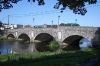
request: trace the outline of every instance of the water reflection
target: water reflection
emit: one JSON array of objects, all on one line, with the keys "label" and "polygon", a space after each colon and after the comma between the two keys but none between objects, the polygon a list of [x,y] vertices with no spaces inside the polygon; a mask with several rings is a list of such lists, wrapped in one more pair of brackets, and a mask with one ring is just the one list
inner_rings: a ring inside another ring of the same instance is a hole
[{"label": "water reflection", "polygon": [[80,42],[80,47],[83,48],[91,47],[92,46],[91,41],[87,40],[89,39],[83,38]]},{"label": "water reflection", "polygon": [[[48,47],[43,44],[45,43],[39,44],[39,47],[37,43],[36,45],[33,43],[27,43],[16,41],[0,41],[0,54],[4,54],[15,53],[30,53],[36,51],[40,51],[49,50],[49,48]],[[91,42],[88,40],[84,38],[84,40],[83,38],[80,42],[80,47],[83,48],[91,46]],[[43,46],[40,46],[41,45]],[[35,47],[36,47],[36,48],[35,49]]]},{"label": "water reflection", "polygon": [[36,51],[35,47],[33,43],[27,43],[15,41],[0,41],[0,53],[3,54],[16,53],[30,53]]},{"label": "water reflection", "polygon": [[7,45],[4,41],[0,41],[0,53],[2,54],[6,54],[10,53],[11,49],[10,50],[11,46],[11,42],[8,43],[7,41]]}]

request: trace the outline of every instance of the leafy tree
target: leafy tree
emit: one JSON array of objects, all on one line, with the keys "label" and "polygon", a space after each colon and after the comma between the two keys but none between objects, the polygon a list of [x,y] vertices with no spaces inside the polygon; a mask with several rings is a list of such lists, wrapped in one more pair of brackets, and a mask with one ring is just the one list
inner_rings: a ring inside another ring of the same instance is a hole
[{"label": "leafy tree", "polygon": [[[63,10],[65,10],[66,8],[68,8],[73,11],[74,14],[75,13],[75,14],[81,14],[81,15],[85,15],[87,11],[85,7],[86,4],[89,4],[90,5],[90,4],[96,4],[97,0],[57,0],[58,2],[54,6],[55,9],[59,9],[61,7],[61,12],[63,12]],[[15,3],[16,4],[18,2],[22,0],[0,0],[0,12],[2,9],[8,9],[14,6],[12,4]],[[33,2],[38,1],[38,5],[44,5],[45,4],[45,0],[28,0],[28,2],[33,1]],[[61,6],[62,6],[62,7]]]},{"label": "leafy tree", "polygon": [[65,26],[66,24],[65,23],[61,23],[60,26]]},{"label": "leafy tree", "polygon": [[3,35],[4,32],[3,31],[2,29],[1,31],[1,27],[3,27],[3,24],[0,20],[0,36]]},{"label": "leafy tree", "polygon": [[0,20],[0,27],[4,26],[3,25],[3,24]]},{"label": "leafy tree", "polygon": [[12,7],[14,6],[11,4],[16,3],[19,1],[22,1],[20,0],[0,0],[0,11],[3,9],[8,9]]},{"label": "leafy tree", "polygon": [[79,24],[75,23],[70,23],[64,24],[66,23],[61,23],[60,26],[81,26]]}]

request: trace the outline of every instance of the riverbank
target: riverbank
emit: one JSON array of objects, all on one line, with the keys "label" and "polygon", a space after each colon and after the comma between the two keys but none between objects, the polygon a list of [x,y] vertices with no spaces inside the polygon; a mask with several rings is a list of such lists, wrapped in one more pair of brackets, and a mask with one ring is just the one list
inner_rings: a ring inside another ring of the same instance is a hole
[{"label": "riverbank", "polygon": [[7,39],[5,36],[0,36],[0,41],[4,40],[8,40]]},{"label": "riverbank", "polygon": [[81,50],[79,51],[69,51],[55,52],[35,52],[31,54],[19,54],[21,55],[17,54],[13,54],[5,55],[0,55],[0,62],[1,60],[0,65],[3,66],[81,66],[85,61],[93,59],[96,57],[95,52],[94,50],[88,51],[84,50],[86,51]]},{"label": "riverbank", "polygon": [[0,36],[0,41],[18,41],[16,39],[10,38],[9,39],[5,36]]}]

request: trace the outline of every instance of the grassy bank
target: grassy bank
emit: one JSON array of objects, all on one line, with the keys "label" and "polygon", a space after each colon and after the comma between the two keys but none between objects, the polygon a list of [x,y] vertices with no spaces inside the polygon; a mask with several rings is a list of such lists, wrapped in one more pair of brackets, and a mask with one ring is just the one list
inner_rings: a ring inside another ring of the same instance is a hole
[{"label": "grassy bank", "polygon": [[[96,51],[85,51],[81,50],[83,51],[75,51],[61,52],[35,52],[31,54],[25,54],[27,55],[23,54],[19,55],[15,54],[11,55],[13,54],[7,55],[0,55],[0,61],[1,59],[0,66],[81,66],[81,64],[82,64],[86,61],[92,59],[96,57],[95,52]],[[5,58],[6,61],[4,61]]]}]

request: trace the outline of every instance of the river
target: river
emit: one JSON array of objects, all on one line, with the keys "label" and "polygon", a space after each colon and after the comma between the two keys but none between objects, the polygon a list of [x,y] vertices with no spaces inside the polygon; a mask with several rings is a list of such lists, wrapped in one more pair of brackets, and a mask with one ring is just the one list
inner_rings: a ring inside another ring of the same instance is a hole
[{"label": "river", "polygon": [[[31,53],[35,51],[36,51],[35,44],[33,43],[27,43],[16,41],[0,41],[0,54],[4,54],[15,53]],[[80,46],[81,48],[88,47],[90,44],[90,42],[85,39],[84,39],[80,41]],[[41,51],[41,48],[40,49]]]},{"label": "river", "polygon": [[0,41],[0,54],[4,54],[15,53],[30,53],[36,51],[35,47],[33,43],[26,43],[15,41]]}]

